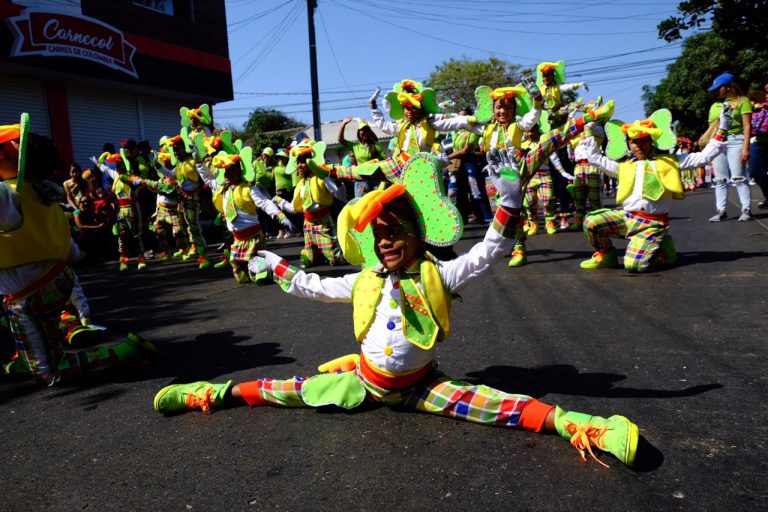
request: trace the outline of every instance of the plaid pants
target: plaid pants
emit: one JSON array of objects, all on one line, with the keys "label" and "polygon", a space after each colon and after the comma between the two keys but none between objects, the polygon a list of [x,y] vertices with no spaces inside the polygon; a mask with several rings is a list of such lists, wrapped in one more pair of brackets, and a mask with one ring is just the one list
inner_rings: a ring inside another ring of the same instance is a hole
[{"label": "plaid pants", "polygon": [[32,374],[35,379],[46,385],[52,385],[61,379],[80,377],[91,372],[112,366],[118,360],[112,349],[107,347],[96,347],[75,351],[64,351],[66,325],[60,325],[60,316],[70,296],[74,279],[72,268],[66,267],[63,271],[33,293],[17,302],[3,301],[19,354],[26,360]]},{"label": "plaid pants", "polygon": [[605,251],[612,249],[613,245],[610,238],[625,238],[629,240],[624,257],[624,267],[629,271],[642,272],[648,268],[659,251],[660,245],[669,230],[669,225],[665,222],[644,218],[629,212],[619,210],[601,209],[588,214],[584,221],[584,231],[589,242],[596,250]]},{"label": "plaid pants", "polygon": [[187,241],[184,233],[186,230],[186,225],[178,210],[178,205],[170,206],[166,206],[162,204],[158,204],[156,209],[154,225],[158,240],[159,247],[162,252],[171,252],[169,231],[172,237],[176,240],[176,245],[178,249],[183,249],[187,247]]},{"label": "plaid pants", "polygon": [[589,200],[591,211],[601,207],[601,173],[587,163],[577,163],[574,171],[573,196],[575,207],[575,212],[582,215],[587,212],[586,201]]},{"label": "plaid pants", "polygon": [[553,185],[551,175],[548,169],[543,170],[539,169],[534,174],[525,190],[525,198],[528,205],[528,216],[529,222],[536,222],[537,216],[538,202],[540,199],[543,204],[546,219],[554,219],[555,215],[555,198],[553,192]]},{"label": "plaid pants", "polygon": [[[413,386],[400,391],[392,391],[380,388],[371,383],[357,370],[356,374],[366,389],[368,400],[384,403],[389,406],[425,412],[464,420],[482,424],[516,427],[523,408],[533,399],[529,396],[506,393],[484,385],[475,385],[452,379],[441,372],[434,370]],[[307,407],[302,398],[301,389],[306,378],[295,377],[285,380],[265,378],[259,380],[259,393],[263,401],[271,405],[290,407]]]},{"label": "plaid pants", "polygon": [[257,251],[266,249],[266,240],[262,231],[251,238],[244,240],[233,239],[235,240],[231,243],[229,260],[234,272],[243,271],[247,271],[247,266],[251,259],[255,257]]},{"label": "plaid pants", "polygon": [[200,203],[197,193],[191,195],[183,194],[180,203],[180,211],[186,226],[189,243],[194,246],[199,251],[205,252],[206,242],[202,234],[202,229],[199,223]]},{"label": "plaid pants", "polygon": [[144,248],[142,238],[142,230],[141,219],[135,206],[128,206],[119,208],[119,215],[115,225],[118,239],[118,249],[120,257],[127,257],[129,254],[129,248],[133,248],[139,257],[144,255]]},{"label": "plaid pants", "polygon": [[304,248],[302,251],[306,256],[310,262],[313,262],[315,250],[319,251],[328,261],[331,265],[335,265],[340,261],[341,253],[337,240],[335,224],[330,215],[312,221],[305,219],[303,226],[304,242]]}]

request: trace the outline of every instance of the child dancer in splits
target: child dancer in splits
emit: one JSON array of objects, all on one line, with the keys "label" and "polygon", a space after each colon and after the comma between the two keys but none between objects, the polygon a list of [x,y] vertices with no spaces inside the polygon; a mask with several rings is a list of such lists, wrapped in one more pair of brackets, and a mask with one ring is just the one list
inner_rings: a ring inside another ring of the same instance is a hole
[{"label": "child dancer in splits", "polygon": [[[171,385],[160,390],[154,400],[154,408],[162,414],[198,409],[208,412],[212,409],[237,405],[298,407],[334,405],[352,410],[366,400],[485,424],[556,433],[567,439],[585,456],[587,452],[595,458],[594,448],[610,453],[629,466],[634,463],[639,437],[637,426],[622,416],[603,417],[568,411],[527,396],[509,393],[452,379],[438,370],[434,358],[437,344],[449,335],[451,302],[455,293],[506,255],[515,242],[513,238],[521,207],[521,182],[526,166],[537,167],[553,150],[565,144],[562,135],[554,134],[521,158],[519,151],[489,153],[489,173],[501,195],[500,206],[484,238],[467,253],[446,263],[436,260],[425,249],[425,243],[456,240],[462,232],[459,214],[443,193],[440,168],[434,156],[419,152],[406,163],[403,182],[382,190],[371,191],[356,203],[348,205],[339,217],[349,229],[342,230],[346,259],[366,266],[363,271],[336,278],[325,278],[299,270],[271,252],[259,253],[283,289],[292,295],[328,302],[352,302],[354,330],[362,353],[344,357],[321,366],[322,375],[284,380],[266,378],[250,382],[214,384],[206,382]],[[572,137],[583,125],[574,124],[566,133]]]}]

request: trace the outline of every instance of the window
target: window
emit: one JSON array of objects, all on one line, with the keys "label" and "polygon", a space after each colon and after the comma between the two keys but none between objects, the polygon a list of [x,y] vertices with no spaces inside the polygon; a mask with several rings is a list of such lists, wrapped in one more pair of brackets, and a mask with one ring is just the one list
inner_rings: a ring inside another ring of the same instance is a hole
[{"label": "window", "polygon": [[134,5],[136,5],[158,12],[163,13],[170,16],[174,16],[173,0],[133,0]]}]

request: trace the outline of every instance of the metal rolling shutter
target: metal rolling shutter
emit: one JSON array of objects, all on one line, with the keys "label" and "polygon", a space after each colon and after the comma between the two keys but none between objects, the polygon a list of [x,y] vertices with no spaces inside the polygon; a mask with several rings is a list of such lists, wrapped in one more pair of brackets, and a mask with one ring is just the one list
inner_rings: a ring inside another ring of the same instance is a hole
[{"label": "metal rolling shutter", "polygon": [[164,135],[171,136],[178,134],[181,126],[180,124],[179,109],[182,106],[174,99],[141,96],[140,99],[142,114],[144,133],[143,139],[148,140],[151,146],[157,150],[159,138]]},{"label": "metal rolling shutter", "polygon": [[112,142],[118,150],[121,142],[125,138],[141,139],[139,113],[136,96],[132,94],[71,85],[68,90],[68,102],[74,159],[84,167],[90,166],[89,158],[93,155],[99,156],[104,143]]},{"label": "metal rolling shutter", "polygon": [[14,124],[19,122],[20,113],[25,112],[30,113],[31,130],[46,136],[51,135],[48,106],[45,88],[43,81],[31,78],[0,75],[0,86],[0,124]]}]

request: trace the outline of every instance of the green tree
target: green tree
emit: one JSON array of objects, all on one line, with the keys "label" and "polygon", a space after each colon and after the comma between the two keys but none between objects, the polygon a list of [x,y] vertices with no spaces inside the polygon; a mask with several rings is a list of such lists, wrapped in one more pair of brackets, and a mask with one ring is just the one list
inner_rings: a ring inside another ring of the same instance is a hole
[{"label": "green tree", "polygon": [[713,70],[720,69],[729,62],[726,52],[727,43],[713,31],[689,37],[684,41],[681,56],[669,66],[667,75],[656,87],[643,86],[646,115],[660,108],[667,108],[671,110],[674,119],[680,123],[677,134],[695,138],[705,130],[708,110],[715,97],[707,89],[712,80]]},{"label": "green tree", "polygon": [[277,110],[271,109],[257,108],[251,112],[248,119],[244,125],[244,131],[250,136],[261,133],[279,131],[304,126],[300,122],[289,116]]},{"label": "green tree", "polygon": [[725,70],[732,71],[740,78],[740,82],[748,87],[759,88],[768,80],[768,17],[764,16],[766,1],[744,0],[689,0],[679,3],[677,14],[661,22],[658,26],[659,37],[669,42],[681,39],[686,31],[698,29],[710,25],[710,31],[719,36],[724,43],[723,52],[727,59],[720,68],[710,68],[710,79]]},{"label": "green tree", "polygon": [[487,85],[493,88],[514,85],[520,81],[520,66],[501,59],[492,57],[486,60],[470,60],[465,57],[461,59],[452,59],[437,66],[425,81],[425,85],[434,88],[438,94],[438,102],[450,102],[456,110],[469,106],[474,108],[475,102],[474,90],[479,85]]},{"label": "green tree", "polygon": [[738,0],[690,0],[679,3],[677,14],[661,22],[658,26],[659,37],[670,42],[682,39],[687,31],[708,28],[707,32],[699,33],[684,39],[682,55],[668,69],[668,75],[655,87],[645,86],[643,95],[647,115],[659,108],[668,107],[680,124],[680,133],[689,136],[695,136],[705,130],[708,110],[715,97],[707,89],[717,75],[725,71],[730,71],[736,75],[740,84],[748,88],[761,89],[768,79],[768,19],[758,14],[765,8],[765,2]]}]

